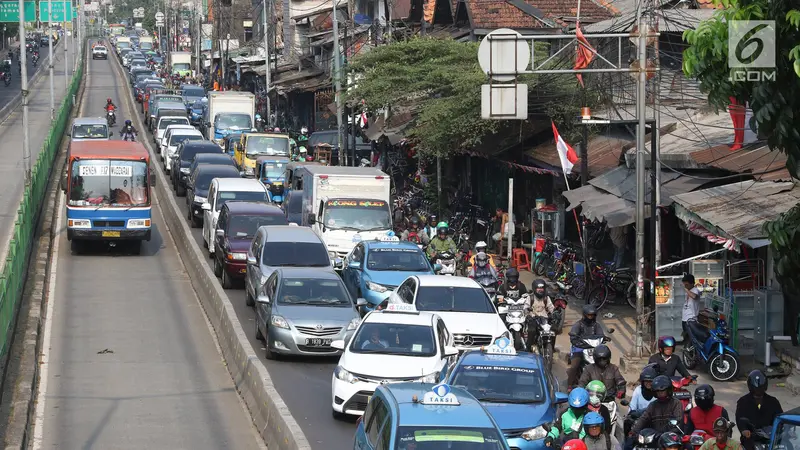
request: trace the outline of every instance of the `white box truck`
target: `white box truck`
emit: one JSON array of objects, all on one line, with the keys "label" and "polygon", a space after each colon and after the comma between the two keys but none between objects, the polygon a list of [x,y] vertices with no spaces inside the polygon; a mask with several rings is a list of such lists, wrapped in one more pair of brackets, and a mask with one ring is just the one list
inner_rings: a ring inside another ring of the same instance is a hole
[{"label": "white box truck", "polygon": [[192,54],[189,52],[169,52],[171,73],[183,76],[192,76],[191,64]]},{"label": "white box truck", "polygon": [[227,91],[223,92],[208,92],[208,104],[201,129],[208,140],[212,140],[222,146],[224,137],[231,133],[257,131],[254,127],[255,105],[255,97],[252,93],[236,91]]},{"label": "white box truck", "polygon": [[292,183],[292,190],[303,190],[302,200],[303,210],[302,225],[311,227],[325,242],[332,260],[337,264],[362,240],[373,240],[387,235],[393,228],[390,201],[390,176],[376,168],[309,165],[304,165],[297,171]]},{"label": "white box truck", "polygon": [[153,50],[154,46],[154,45],[153,37],[142,36],[141,38],[140,36],[140,42],[139,44],[140,50],[144,52]]}]

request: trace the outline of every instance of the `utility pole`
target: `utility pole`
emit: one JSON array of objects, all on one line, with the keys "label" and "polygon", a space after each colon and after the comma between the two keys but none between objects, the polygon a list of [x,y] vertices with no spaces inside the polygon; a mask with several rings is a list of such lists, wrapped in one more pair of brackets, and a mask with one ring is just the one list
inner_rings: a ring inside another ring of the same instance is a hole
[{"label": "utility pole", "polygon": [[53,29],[52,25],[53,19],[53,15],[52,0],[48,0],[48,8],[49,12],[48,23],[48,36],[49,58],[48,64],[49,74],[50,104],[50,112],[51,122],[55,117],[54,88],[54,73],[53,36]]},{"label": "utility pole", "polygon": [[646,101],[647,59],[647,29],[643,15],[644,0],[642,0],[637,9],[638,39],[638,68],[636,106],[636,114],[639,122],[637,127],[636,174],[637,187],[636,204],[636,243],[635,247],[636,269],[636,310],[637,314],[634,352],[635,356],[643,356],[644,346],[642,317],[644,312],[645,292],[644,294],[645,280],[644,254],[645,226],[644,208],[645,204],[645,163]]},{"label": "utility pole", "polygon": [[345,160],[342,131],[343,133],[343,105],[341,97],[341,71],[340,48],[338,24],[337,9],[338,4],[337,0],[333,0],[332,14],[334,46],[333,54],[334,64],[335,97],[337,112],[337,146],[339,153],[339,165],[344,165]]},{"label": "utility pole", "polygon": [[263,0],[262,13],[263,23],[262,21],[263,35],[263,39],[265,51],[265,80],[266,102],[266,122],[270,129],[273,125],[271,118],[271,101],[270,97],[271,79],[271,55],[269,41],[268,15],[270,12],[270,4],[269,0]]},{"label": "utility pole", "polygon": [[29,129],[28,90],[27,61],[27,52],[25,48],[25,33],[24,0],[19,0],[19,40],[20,44],[21,84],[22,103],[23,113],[23,156],[24,182],[26,187],[31,186],[31,159]]},{"label": "utility pole", "polygon": [[63,27],[64,33],[62,38],[63,42],[64,54],[64,81],[65,89],[68,89],[69,83],[69,70],[68,55],[69,57],[68,48],[68,44],[69,40],[66,34],[68,30],[66,26],[67,22],[66,21],[66,14],[64,18]]}]

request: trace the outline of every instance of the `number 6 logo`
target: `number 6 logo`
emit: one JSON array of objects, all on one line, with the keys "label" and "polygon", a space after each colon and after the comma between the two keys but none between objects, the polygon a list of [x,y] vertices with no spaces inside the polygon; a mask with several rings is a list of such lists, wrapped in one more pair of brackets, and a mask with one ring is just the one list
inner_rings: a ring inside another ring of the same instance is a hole
[{"label": "number 6 logo", "polygon": [[731,20],[728,26],[728,58],[729,68],[775,68],[775,32],[774,21],[765,21]]}]

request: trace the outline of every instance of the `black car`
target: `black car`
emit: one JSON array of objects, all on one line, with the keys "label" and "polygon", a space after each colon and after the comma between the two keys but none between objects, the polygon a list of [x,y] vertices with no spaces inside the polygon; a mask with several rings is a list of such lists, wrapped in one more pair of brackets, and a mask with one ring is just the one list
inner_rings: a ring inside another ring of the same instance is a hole
[{"label": "black car", "polygon": [[241,178],[240,172],[235,167],[222,165],[210,164],[201,164],[197,165],[186,181],[186,198],[188,213],[188,219],[192,227],[196,228],[202,225],[203,215],[202,205],[208,201],[208,193],[212,180],[216,178]]},{"label": "black car", "polygon": [[281,206],[282,210],[283,210],[288,222],[300,225],[302,224],[302,191],[298,190],[294,190],[288,192]]},{"label": "black car", "polygon": [[179,145],[176,150],[175,158],[170,161],[170,168],[172,184],[177,196],[181,196],[186,195],[186,181],[190,173],[190,166],[196,155],[203,153],[211,153],[222,154],[221,148],[216,144],[210,141],[187,141]]},{"label": "black car", "polygon": [[198,165],[203,164],[221,165],[230,166],[236,168],[235,162],[231,156],[223,153],[203,153],[195,155],[195,156],[189,168],[189,173],[192,173]]}]

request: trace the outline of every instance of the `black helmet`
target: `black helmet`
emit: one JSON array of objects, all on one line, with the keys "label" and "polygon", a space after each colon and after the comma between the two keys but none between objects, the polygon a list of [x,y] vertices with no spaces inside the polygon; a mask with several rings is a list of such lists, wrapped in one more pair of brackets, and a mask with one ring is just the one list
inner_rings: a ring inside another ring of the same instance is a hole
[{"label": "black helmet", "polygon": [[413,210],[411,206],[409,205],[405,205],[404,208],[404,213],[407,215],[411,215],[413,214]]},{"label": "black helmet", "polygon": [[[668,401],[672,396],[672,382],[667,376],[663,375],[658,375],[653,381],[652,387],[652,391],[656,392],[656,396],[659,401]],[[657,393],[664,390],[667,394],[665,397],[658,397]]]},{"label": "black helmet", "polygon": [[604,367],[610,362],[611,358],[611,349],[606,345],[602,344],[597,346],[594,350],[594,359],[596,364],[602,367]]},{"label": "black helmet", "polygon": [[[583,320],[587,321],[588,322],[593,322],[596,320],[597,310],[595,306],[590,304],[587,304],[583,306],[582,310],[582,314]],[[594,317],[590,319],[590,318],[586,316],[594,316]]]},{"label": "black helmet", "polygon": [[543,279],[538,279],[533,282],[533,286],[534,294],[537,298],[544,298],[546,293],[546,284]]},{"label": "black helmet", "polygon": [[131,126],[132,124],[131,120],[129,119],[125,121],[125,125],[127,126]]},{"label": "black helmet", "polygon": [[658,442],[659,448],[664,449],[672,447],[682,447],[681,438],[674,432],[667,432],[662,434]]},{"label": "black helmet", "polygon": [[657,370],[652,366],[649,365],[644,367],[640,374],[639,378],[640,382],[644,382],[648,381],[652,382],[658,375]]},{"label": "black helmet", "polygon": [[413,216],[410,221],[410,225],[415,228],[418,228],[420,224],[420,220],[418,217],[414,216]]},{"label": "black helmet", "polygon": [[694,396],[696,405],[705,411],[709,410],[713,407],[715,399],[715,392],[712,386],[706,384],[698,386],[695,390]]},{"label": "black helmet", "polygon": [[768,379],[762,371],[758,370],[753,370],[748,376],[747,381],[747,385],[750,393],[754,393],[754,391],[760,391],[761,394],[767,390],[768,386]]},{"label": "black helmet", "polygon": [[512,284],[516,284],[519,280],[520,275],[517,269],[512,267],[506,270],[505,277],[507,281],[508,282]]},{"label": "black helmet", "polygon": [[664,348],[670,347],[674,348],[676,344],[673,336],[661,336],[658,341],[658,345],[659,351],[663,352]]}]

